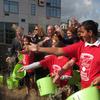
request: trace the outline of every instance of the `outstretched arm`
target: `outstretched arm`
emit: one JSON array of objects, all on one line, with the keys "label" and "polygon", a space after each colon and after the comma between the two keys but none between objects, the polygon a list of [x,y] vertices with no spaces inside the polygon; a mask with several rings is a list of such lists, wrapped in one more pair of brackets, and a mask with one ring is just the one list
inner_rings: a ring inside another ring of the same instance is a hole
[{"label": "outstretched arm", "polygon": [[74,65],[76,61],[76,60],[77,59],[73,58],[67,62],[62,68],[59,72],[58,74],[61,75],[69,69],[71,69]]},{"label": "outstretched arm", "polygon": [[29,48],[29,50],[33,51],[44,52],[52,54],[60,55],[65,53],[64,52],[62,48],[54,47],[47,47],[49,48],[45,47],[40,47],[40,46],[36,44],[30,43]]},{"label": "outstretched arm", "polygon": [[25,70],[34,69],[41,67],[40,62],[35,62],[31,64],[30,65],[24,66],[19,69],[19,72],[21,72]]},{"label": "outstretched arm", "polygon": [[45,37],[45,39],[39,42],[38,43],[39,46],[43,46],[43,44],[47,41],[51,39],[49,37]]}]

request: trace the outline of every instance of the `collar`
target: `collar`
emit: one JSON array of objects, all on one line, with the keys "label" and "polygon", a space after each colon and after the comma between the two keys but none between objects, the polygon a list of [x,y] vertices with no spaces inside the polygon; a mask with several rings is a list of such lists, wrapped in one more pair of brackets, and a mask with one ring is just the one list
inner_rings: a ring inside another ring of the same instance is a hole
[{"label": "collar", "polygon": [[90,46],[97,46],[97,48],[100,44],[100,37],[97,41],[92,44],[91,44],[87,42],[85,42],[85,47]]}]

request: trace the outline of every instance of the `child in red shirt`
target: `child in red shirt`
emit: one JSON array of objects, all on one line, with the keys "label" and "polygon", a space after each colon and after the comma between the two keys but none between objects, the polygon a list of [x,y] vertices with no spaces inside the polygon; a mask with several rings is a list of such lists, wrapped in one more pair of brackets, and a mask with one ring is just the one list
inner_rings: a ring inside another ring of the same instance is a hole
[{"label": "child in red shirt", "polygon": [[[59,69],[60,71],[61,69],[69,60],[67,57],[63,56],[49,55],[48,56],[44,56],[46,57],[42,60],[38,62],[35,62],[29,65],[25,66],[22,67],[19,71],[27,70],[34,69],[41,67],[48,68],[50,72],[51,77],[53,77],[57,72],[58,74]],[[69,69],[68,71],[64,73],[60,76],[59,85],[60,86],[62,87],[63,86],[67,84],[67,80],[71,77],[72,73],[72,69]]]},{"label": "child in red shirt", "polygon": [[[23,42],[24,46],[23,44],[23,50],[19,52],[22,53],[23,57],[23,59],[18,62],[24,65],[22,66],[26,66],[34,62],[34,52],[30,51],[27,50],[27,46],[30,42],[31,41],[29,37],[25,36],[23,38]],[[26,88],[27,86],[27,90],[25,91],[27,91],[27,95],[29,95],[30,90],[34,87],[35,89],[34,85],[35,87],[34,78],[34,72],[31,68],[29,71],[28,69],[25,77],[25,79],[24,77]]]}]

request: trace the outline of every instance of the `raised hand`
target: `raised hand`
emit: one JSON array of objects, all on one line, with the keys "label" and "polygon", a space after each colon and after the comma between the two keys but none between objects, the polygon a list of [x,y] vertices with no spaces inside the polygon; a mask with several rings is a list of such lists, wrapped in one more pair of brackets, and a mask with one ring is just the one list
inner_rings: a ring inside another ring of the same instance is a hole
[{"label": "raised hand", "polygon": [[22,67],[17,71],[19,72],[23,72],[25,70],[24,67]]},{"label": "raised hand", "polygon": [[50,37],[45,37],[44,42],[51,39],[50,38]]}]

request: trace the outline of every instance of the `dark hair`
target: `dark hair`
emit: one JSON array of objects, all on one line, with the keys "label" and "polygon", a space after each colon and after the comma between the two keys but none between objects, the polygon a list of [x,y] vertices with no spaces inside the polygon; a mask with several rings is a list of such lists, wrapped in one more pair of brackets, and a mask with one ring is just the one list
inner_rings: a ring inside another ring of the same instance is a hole
[{"label": "dark hair", "polygon": [[70,27],[66,30],[69,31],[73,34],[75,35],[77,32],[77,28],[71,27]]},{"label": "dark hair", "polygon": [[56,40],[57,45],[56,43],[55,47],[64,47],[65,45],[62,41],[63,38],[62,37],[60,34],[54,34],[52,37],[52,39]]},{"label": "dark hair", "polygon": [[98,23],[92,20],[87,20],[83,22],[82,22],[81,26],[83,26],[88,32],[91,31],[93,32],[93,35],[97,36],[98,34]]},{"label": "dark hair", "polygon": [[32,38],[26,35],[24,35],[23,40],[25,38],[29,41],[27,42],[32,42],[31,39]]}]

